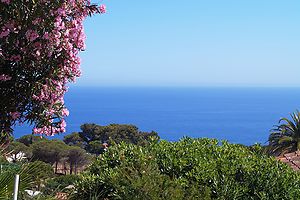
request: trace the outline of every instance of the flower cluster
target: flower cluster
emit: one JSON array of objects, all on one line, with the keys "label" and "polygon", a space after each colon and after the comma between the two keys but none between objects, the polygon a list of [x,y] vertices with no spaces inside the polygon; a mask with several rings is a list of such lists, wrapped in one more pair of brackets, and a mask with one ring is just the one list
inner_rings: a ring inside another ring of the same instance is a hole
[{"label": "flower cluster", "polygon": [[0,81],[6,81],[11,80],[11,77],[9,75],[1,74],[0,77]]},{"label": "flower cluster", "polygon": [[64,104],[64,95],[67,90],[67,84],[74,81],[81,74],[80,69],[80,60],[78,55],[79,51],[84,50],[85,46],[84,42],[85,38],[83,26],[83,22],[86,17],[96,13],[105,13],[106,9],[104,5],[91,5],[90,0],[66,0],[52,1],[48,0],[34,1],[19,1],[1,0],[0,5],[0,48],[0,93],[1,97],[0,104],[0,133],[11,133],[16,122],[26,122],[36,124],[33,133],[51,135],[65,131],[66,123],[64,119],[69,113]]}]

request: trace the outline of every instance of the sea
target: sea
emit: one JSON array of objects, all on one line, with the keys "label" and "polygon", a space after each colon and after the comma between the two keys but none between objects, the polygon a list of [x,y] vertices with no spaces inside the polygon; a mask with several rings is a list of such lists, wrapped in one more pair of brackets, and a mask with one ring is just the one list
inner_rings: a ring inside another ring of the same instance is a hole
[{"label": "sea", "polygon": [[[251,145],[256,143],[267,144],[268,137],[272,128],[276,125],[281,117],[289,117],[290,114],[300,108],[300,88],[262,88],[240,87],[195,87],[191,88],[183,87],[179,88],[171,87],[85,87],[71,86],[65,97],[65,101],[66,105],[70,111],[70,116],[66,118],[67,124],[67,132],[54,137],[55,138],[62,138],[66,135],[71,133],[80,131],[80,125],[87,123],[93,123],[101,125],[107,125],[112,123],[123,124],[131,124],[135,125],[142,131],[156,131],[162,139],[170,141],[176,141],[186,136],[196,138],[204,137],[209,138],[215,138],[221,140],[227,140],[233,143],[240,143],[246,145]],[[17,138],[23,135],[31,133],[31,126],[25,125],[15,127],[14,136]]]}]

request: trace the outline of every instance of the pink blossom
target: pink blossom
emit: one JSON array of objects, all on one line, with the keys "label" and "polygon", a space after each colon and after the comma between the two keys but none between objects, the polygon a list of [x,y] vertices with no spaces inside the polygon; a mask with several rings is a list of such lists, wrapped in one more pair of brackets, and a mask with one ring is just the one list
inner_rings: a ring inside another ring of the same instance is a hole
[{"label": "pink blossom", "polygon": [[38,49],[38,50],[42,49],[42,45],[41,42],[36,42],[33,44],[33,48]]},{"label": "pink blossom", "polygon": [[33,128],[33,132],[34,134],[38,134],[39,133],[39,129],[37,128]]},{"label": "pink blossom", "polygon": [[[3,69],[0,75],[0,80],[5,90],[10,91],[8,87],[18,87],[24,83],[30,84],[30,96],[21,90],[15,90],[21,92],[16,97],[8,94],[7,97],[12,97],[4,100],[8,107],[16,107],[15,110],[22,110],[22,113],[14,112],[0,113],[0,126],[3,126],[3,121],[9,121],[13,124],[21,121],[21,115],[23,119],[33,120],[38,126],[33,129],[33,133],[38,134],[53,135],[57,133],[66,131],[66,124],[64,117],[68,116],[69,112],[64,103],[64,96],[67,90],[67,84],[81,75],[80,66],[79,52],[85,48],[85,36],[83,26],[84,19],[90,14],[86,6],[90,4],[90,0],[76,0],[60,1],[40,0],[35,5],[35,10],[20,9],[21,16],[31,16],[20,20],[14,16],[10,16],[10,11],[5,9],[3,11],[4,20],[0,15],[0,38],[4,38],[1,44],[0,55],[4,62]],[[101,5],[96,10],[100,13],[105,13],[106,9],[105,5]],[[11,80],[13,76],[15,84],[5,84],[2,82]],[[1,0],[2,3],[15,3],[10,0]],[[26,102],[32,102],[34,106],[27,106]],[[7,115],[12,117],[7,120]],[[8,71],[11,74],[3,74]],[[24,97],[24,99],[18,97]]]},{"label": "pink blossom", "polygon": [[31,42],[38,38],[39,36],[37,32],[33,30],[28,30],[25,35],[26,35],[27,40],[29,40]]},{"label": "pink blossom", "polygon": [[0,76],[0,81],[7,81],[12,79],[13,78],[8,75],[2,74]]},{"label": "pink blossom", "polygon": [[14,118],[14,120],[20,117],[20,113],[16,111],[17,112],[11,112],[10,114],[13,120]]},{"label": "pink blossom", "polygon": [[9,22],[5,24],[5,27],[12,31],[13,29],[14,31],[15,26],[15,22],[16,21],[13,20],[9,21]]},{"label": "pink blossom", "polygon": [[41,54],[39,50],[37,50],[36,53],[37,56],[40,56]]},{"label": "pink blossom", "polygon": [[4,29],[6,30],[2,30],[2,32],[0,34],[0,38],[1,38],[5,37],[9,35],[10,31],[9,29]]},{"label": "pink blossom", "polygon": [[12,61],[17,62],[21,60],[21,56],[19,55],[12,55],[10,59]]},{"label": "pink blossom", "polygon": [[59,8],[57,11],[58,15],[63,16],[67,15],[66,14],[66,10],[62,8]]},{"label": "pink blossom", "polygon": [[99,6],[100,13],[104,14],[105,12],[106,14],[106,6],[102,4],[102,5]]},{"label": "pink blossom", "polygon": [[65,120],[63,118],[60,123],[60,130],[61,132],[65,132],[66,124]]},{"label": "pink blossom", "polygon": [[45,32],[43,36],[43,40],[44,39],[48,40],[50,37],[49,38],[49,33],[47,32]]},{"label": "pink blossom", "polygon": [[62,116],[69,116],[69,110],[65,108],[63,109],[62,110],[62,114],[61,112]]},{"label": "pink blossom", "polygon": [[35,25],[39,24],[41,22],[41,18],[35,18],[37,19],[33,20],[32,24]]},{"label": "pink blossom", "polygon": [[1,0],[2,3],[10,4],[10,0]]}]

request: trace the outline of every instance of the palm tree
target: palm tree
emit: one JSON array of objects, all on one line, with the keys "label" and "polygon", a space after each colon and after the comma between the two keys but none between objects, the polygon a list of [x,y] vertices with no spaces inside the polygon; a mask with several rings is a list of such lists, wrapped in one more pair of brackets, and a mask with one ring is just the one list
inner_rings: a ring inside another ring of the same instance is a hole
[{"label": "palm tree", "polygon": [[297,111],[293,113],[290,115],[292,119],[293,120],[290,120],[286,118],[281,118],[279,122],[279,125],[276,125],[274,129],[272,129],[272,131],[269,137],[269,149],[271,154],[276,155],[281,155],[285,153],[293,152],[299,150],[300,150],[300,113],[297,109]]}]

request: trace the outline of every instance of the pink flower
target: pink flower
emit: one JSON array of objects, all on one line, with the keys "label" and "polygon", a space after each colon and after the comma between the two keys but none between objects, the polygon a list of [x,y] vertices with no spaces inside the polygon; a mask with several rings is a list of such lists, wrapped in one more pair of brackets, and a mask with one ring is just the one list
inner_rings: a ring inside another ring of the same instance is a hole
[{"label": "pink flower", "polygon": [[28,30],[25,35],[26,35],[27,40],[29,40],[31,42],[35,40],[35,39],[39,37],[38,33],[36,31],[32,30]]},{"label": "pink flower", "polygon": [[55,20],[55,24],[54,22],[55,27],[56,27],[60,29],[60,25],[62,24],[62,18],[60,17],[56,17]]},{"label": "pink flower", "polygon": [[39,133],[39,129],[38,128],[34,128],[33,131],[34,134],[38,134]]},{"label": "pink flower", "polygon": [[[12,95],[4,100],[7,104],[9,108],[15,106],[15,108],[4,113],[0,113],[0,127],[3,120],[10,121],[14,123],[33,119],[39,125],[33,129],[33,133],[38,134],[52,135],[66,131],[66,123],[64,118],[68,116],[69,112],[64,106],[64,95],[67,90],[67,84],[76,79],[81,74],[80,69],[80,65],[79,52],[85,48],[84,42],[85,38],[83,26],[84,19],[90,14],[87,5],[90,5],[90,0],[72,0],[62,1],[40,0],[38,4],[43,6],[37,6],[37,12],[25,9],[21,9],[20,14],[26,16],[30,13],[30,18],[18,20],[10,13],[10,9],[3,9],[5,18],[0,15],[0,38],[4,43],[0,45],[0,58],[6,63],[0,73],[0,84],[6,89],[5,94],[10,92],[9,87],[15,87],[22,81],[28,82],[33,89],[32,95],[23,101],[22,96],[27,91],[19,91],[20,95],[16,96]],[[93,13],[106,13],[106,5],[100,5]],[[1,6],[5,7],[4,3],[7,4],[12,4],[13,0],[0,0]],[[34,108],[26,107],[26,102],[31,102],[35,104]],[[15,80],[18,84],[10,84]],[[20,5],[28,1],[21,1]],[[23,112],[9,112],[13,110]],[[7,85],[4,81],[9,81]]]},{"label": "pink flower", "polygon": [[21,56],[19,55],[12,55],[10,59],[12,61],[17,62],[21,60]]},{"label": "pink flower", "polygon": [[0,38],[1,38],[5,37],[9,35],[10,31],[9,29],[4,29],[6,30],[2,30],[2,32],[0,34]]},{"label": "pink flower", "polygon": [[62,132],[66,132],[66,123],[64,119],[62,119],[60,123],[60,130],[58,131]]},{"label": "pink flower", "polygon": [[12,20],[8,22],[5,24],[5,27],[12,31],[12,29],[13,31],[15,27],[15,23],[14,20]]},{"label": "pink flower", "polygon": [[47,41],[50,37],[49,38],[49,33],[47,32],[45,32],[43,36],[43,39],[47,39]]},{"label": "pink flower", "polygon": [[13,78],[8,75],[2,74],[0,76],[0,81],[7,81],[12,79]]},{"label": "pink flower", "polygon": [[105,12],[106,14],[106,6],[102,4],[102,5],[99,6],[100,13],[104,14]]},{"label": "pink flower", "polygon": [[37,50],[36,53],[37,56],[41,56],[39,55],[41,54],[39,50]]},{"label": "pink flower", "polygon": [[65,108],[63,109],[62,110],[62,114],[61,112],[62,116],[69,116],[69,110]]},{"label": "pink flower", "polygon": [[65,16],[66,14],[66,10],[61,8],[60,7],[57,11],[58,14],[62,16]]},{"label": "pink flower", "polygon": [[2,3],[10,4],[10,0],[1,0]]},{"label": "pink flower", "polygon": [[16,111],[17,112],[11,112],[10,114],[13,120],[14,118],[14,120],[20,117],[20,113]]},{"label": "pink flower", "polygon": [[32,20],[32,24],[35,25],[39,24],[41,21],[41,19],[40,18],[36,18],[33,22]]}]

